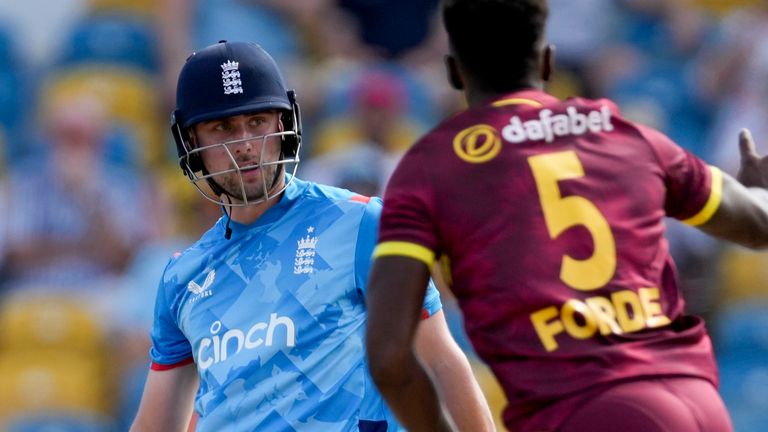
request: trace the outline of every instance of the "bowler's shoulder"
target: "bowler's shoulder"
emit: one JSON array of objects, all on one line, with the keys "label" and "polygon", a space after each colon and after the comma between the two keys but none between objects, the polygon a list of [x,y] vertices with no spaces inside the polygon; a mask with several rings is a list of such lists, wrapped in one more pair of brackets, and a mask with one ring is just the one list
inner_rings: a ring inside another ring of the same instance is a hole
[{"label": "bowler's shoulder", "polygon": [[617,103],[610,99],[606,98],[598,98],[594,99],[574,96],[566,99],[562,102],[563,105],[568,106],[573,106],[579,108],[600,110],[607,107],[613,116],[621,116],[620,108]]}]

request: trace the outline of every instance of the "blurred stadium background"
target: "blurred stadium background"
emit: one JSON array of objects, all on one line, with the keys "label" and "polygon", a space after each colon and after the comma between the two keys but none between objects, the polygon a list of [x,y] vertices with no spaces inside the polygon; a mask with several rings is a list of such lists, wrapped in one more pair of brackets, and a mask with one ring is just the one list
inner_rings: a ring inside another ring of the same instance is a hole
[{"label": "blurred stadium background", "polygon": [[[274,54],[299,96],[305,120],[302,177],[347,187],[365,194],[379,194],[400,154],[420,133],[463,106],[460,97],[445,83],[441,60],[447,46],[435,13],[437,0],[1,0],[0,5],[0,374],[0,431],[125,431],[136,409],[147,368],[148,337],[157,280],[171,253],[187,246],[219,216],[219,209],[200,198],[179,172],[167,128],[174,97],[176,75],[188,52],[223,39],[257,41]],[[617,100],[626,116],[655,126],[696,154],[734,174],[738,161],[736,134],[741,127],[751,128],[763,155],[768,147],[768,0],[550,0],[552,15],[548,38],[557,46],[557,74],[549,89],[559,96],[603,96]],[[723,397],[732,412],[737,432],[764,431],[768,425],[768,255],[723,244],[670,221],[668,235],[691,311],[707,317],[720,365]],[[480,380],[497,415],[505,401],[487,370],[473,357]],[[446,294],[443,300],[454,334],[472,357],[453,300]]]}]

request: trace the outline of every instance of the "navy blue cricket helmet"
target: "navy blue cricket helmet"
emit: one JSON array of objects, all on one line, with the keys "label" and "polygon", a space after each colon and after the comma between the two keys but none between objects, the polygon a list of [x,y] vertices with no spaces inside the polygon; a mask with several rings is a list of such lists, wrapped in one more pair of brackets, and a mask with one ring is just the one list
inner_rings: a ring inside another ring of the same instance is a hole
[{"label": "navy blue cricket helmet", "polygon": [[[283,164],[292,163],[295,175],[301,143],[301,119],[299,106],[294,91],[287,88],[278,65],[267,52],[255,43],[221,41],[191,54],[180,72],[177,86],[176,107],[171,117],[171,128],[178,153],[180,166],[184,173],[209,200],[226,205],[231,205],[221,201],[220,196],[226,192],[216,184],[214,177],[219,174],[207,172],[200,155],[200,149],[194,149],[189,136],[189,128],[200,122],[255,112],[274,110],[281,112],[281,117],[285,130],[274,135],[280,135],[282,140],[282,154],[279,163]],[[201,180],[205,180],[218,198],[213,198],[197,184]],[[282,174],[283,168],[277,172]]]}]

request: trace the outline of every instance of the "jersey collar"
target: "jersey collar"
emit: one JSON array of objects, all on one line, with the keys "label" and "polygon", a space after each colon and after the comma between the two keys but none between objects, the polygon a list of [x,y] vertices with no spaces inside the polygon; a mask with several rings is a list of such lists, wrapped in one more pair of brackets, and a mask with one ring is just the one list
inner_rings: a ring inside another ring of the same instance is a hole
[{"label": "jersey collar", "polygon": [[[308,183],[299,179],[294,177],[292,181],[288,182],[292,176],[286,173],[285,175],[288,185],[280,197],[278,202],[270,208],[257,220],[250,224],[244,224],[234,221],[230,221],[230,227],[234,236],[251,229],[268,225],[282,218],[291,208],[302,195],[304,191],[308,186]],[[226,222],[226,215],[216,223],[223,232]]]},{"label": "jersey collar", "polygon": [[501,107],[515,105],[529,106],[535,108],[541,108],[549,104],[559,102],[559,99],[541,90],[529,88],[505,94],[490,100],[487,104],[487,106],[494,107]]}]

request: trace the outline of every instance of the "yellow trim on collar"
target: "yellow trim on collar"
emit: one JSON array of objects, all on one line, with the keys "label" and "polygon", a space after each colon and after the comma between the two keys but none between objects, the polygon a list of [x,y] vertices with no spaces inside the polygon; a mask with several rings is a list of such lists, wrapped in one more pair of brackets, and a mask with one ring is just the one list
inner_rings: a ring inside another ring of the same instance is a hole
[{"label": "yellow trim on collar", "polygon": [[498,107],[510,105],[526,105],[539,108],[543,107],[543,104],[534,100],[530,99],[522,98],[509,98],[507,99],[503,99],[492,103],[492,107]]}]

